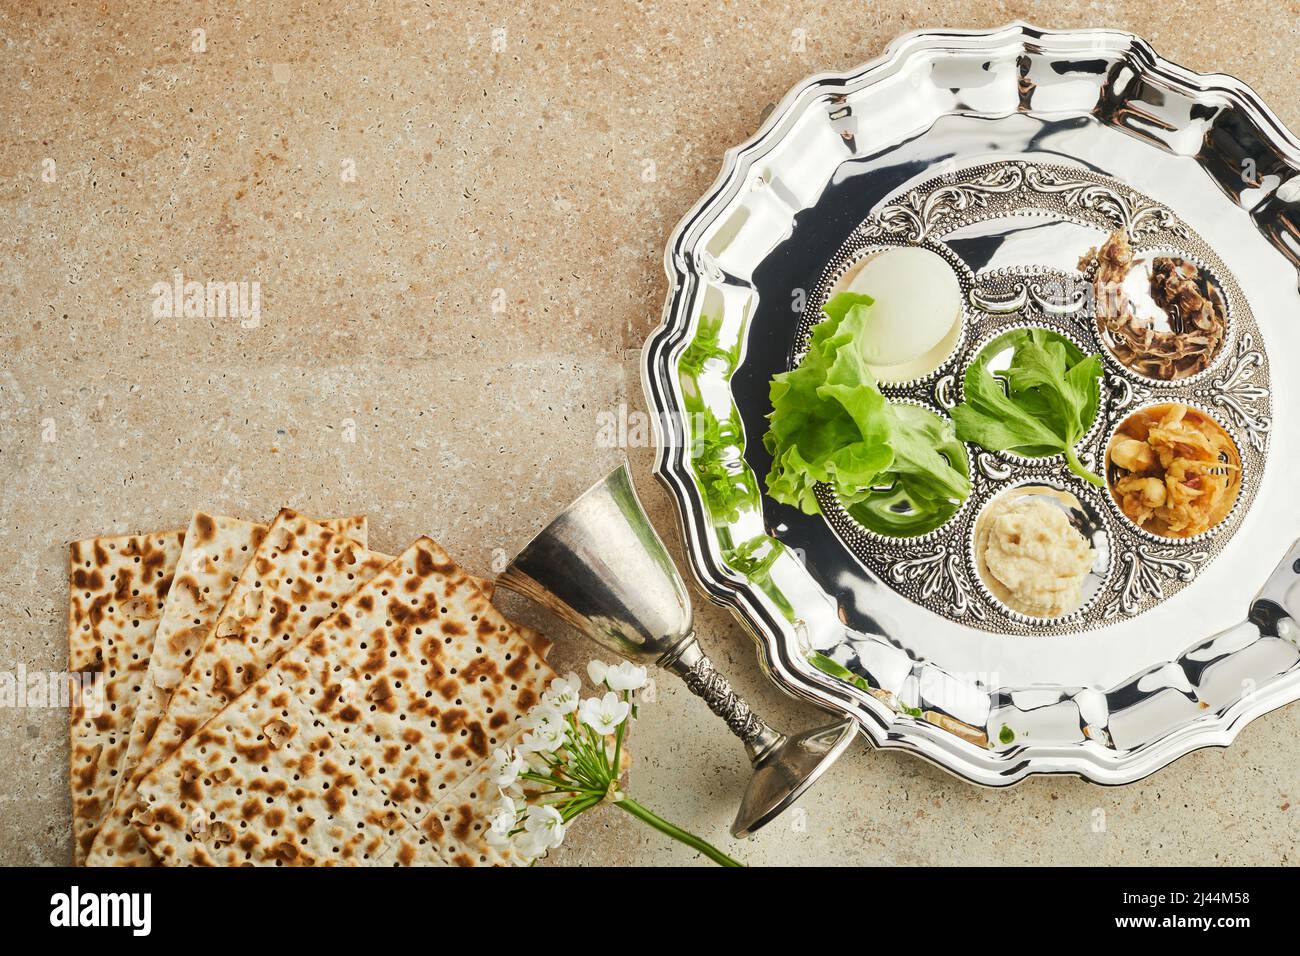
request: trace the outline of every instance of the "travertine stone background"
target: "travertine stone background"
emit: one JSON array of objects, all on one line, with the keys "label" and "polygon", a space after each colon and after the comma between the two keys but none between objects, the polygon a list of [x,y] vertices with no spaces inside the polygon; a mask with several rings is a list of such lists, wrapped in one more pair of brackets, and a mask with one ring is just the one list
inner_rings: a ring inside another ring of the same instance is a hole
[{"label": "travertine stone background", "polygon": [[[515,548],[624,453],[597,446],[598,415],[642,407],[636,350],[658,317],[665,288],[660,252],[670,228],[718,173],[722,151],[751,134],[765,108],[811,71],[848,68],[876,55],[895,33],[926,26],[990,26],[1018,18],[1048,26],[1110,25],[1144,34],[1166,55],[1198,70],[1233,72],[1252,84],[1293,128],[1300,127],[1297,0],[1222,2],[833,2],[809,5],[665,2],[300,4],[292,1],[38,4],[4,0],[0,19],[0,669],[61,669],[65,658],[65,542],[91,534],[181,526],[194,506],[265,519],[284,503],[315,514],[369,512],[374,546],[391,551],[429,531],[476,571]],[[798,809],[743,846],[725,836],[747,769],[727,731],[681,688],[662,683],[637,732],[633,790],[646,804],[757,863],[1294,863],[1297,857],[1297,706],[1257,721],[1230,751],[1193,754],[1145,783],[1109,790],[1068,779],[1034,780],[1005,793],[977,790],[911,757],[854,749]],[[0,710],[0,863],[62,863],[70,859],[64,712]],[[777,725],[806,727],[818,715],[766,686],[747,638],[724,611],[699,608],[701,640],[743,693]],[[559,862],[690,864],[694,855],[607,809],[580,827]],[[179,271],[188,279],[260,282],[261,320],[153,317],[150,288]],[[639,485],[659,526],[672,538],[676,522],[648,473],[649,451],[629,448]],[[560,661],[583,662],[586,650],[561,634]],[[792,52],[793,31],[805,30],[806,50]]]}]

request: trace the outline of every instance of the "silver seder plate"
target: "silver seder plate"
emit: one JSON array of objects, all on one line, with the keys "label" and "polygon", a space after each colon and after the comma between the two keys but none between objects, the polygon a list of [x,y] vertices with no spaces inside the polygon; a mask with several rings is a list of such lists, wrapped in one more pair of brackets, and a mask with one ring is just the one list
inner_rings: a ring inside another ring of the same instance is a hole
[{"label": "silver seder plate", "polygon": [[[816,75],[791,91],[750,141],[728,152],[718,181],[675,229],[665,257],[672,291],[643,355],[644,384],[659,428],[656,472],[678,504],[692,570],[710,597],[733,609],[758,640],[765,669],[782,689],[853,717],[874,744],[911,750],[976,783],[1005,786],[1033,773],[1074,773],[1104,784],[1135,781],[1199,746],[1227,745],[1250,719],[1300,697],[1300,509],[1290,488],[1300,452],[1291,414],[1295,377],[1269,373],[1300,359],[1300,145],[1248,87],[1229,77],[1198,75],[1161,59],[1142,39],[1114,31],[1042,31],[1019,23],[997,31],[921,32],[902,37],[878,60],[852,73]],[[1133,410],[1171,400],[1196,407],[1224,426],[1241,456],[1241,487],[1234,510],[1210,532],[1188,540],[1159,539],[1129,522],[1108,491],[1075,480],[1059,458],[1028,459],[967,446],[973,493],[946,525],[924,536],[892,540],[861,527],[825,488],[820,515],[804,515],[762,493],[770,460],[763,446],[770,377],[795,365],[835,281],[865,255],[895,245],[921,245],[947,259],[965,297],[961,333],[945,365],[924,379],[884,389],[891,399],[944,411],[960,400],[962,371],[984,345],[1009,329],[1045,325],[1104,358],[1099,418],[1078,450],[1085,464],[1100,468],[1113,429]],[[1117,229],[1127,232],[1139,255],[1171,254],[1198,265],[1222,299],[1227,337],[1209,367],[1176,383],[1147,380],[1114,359],[1096,332],[1087,253]],[[1002,606],[979,580],[971,541],[979,511],[1000,492],[1031,484],[1072,493],[1100,556],[1077,612],[1045,622]]]}]

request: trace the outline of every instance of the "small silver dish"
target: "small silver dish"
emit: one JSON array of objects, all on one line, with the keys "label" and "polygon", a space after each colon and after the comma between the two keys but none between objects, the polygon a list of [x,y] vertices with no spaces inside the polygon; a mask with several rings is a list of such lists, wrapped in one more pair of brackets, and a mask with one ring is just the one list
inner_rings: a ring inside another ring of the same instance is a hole
[{"label": "small silver dish", "polygon": [[1120,359],[1116,352],[1116,341],[1113,335],[1101,327],[1100,318],[1096,313],[1102,306],[1093,299],[1096,339],[1121,373],[1139,383],[1157,390],[1166,389],[1185,390],[1211,377],[1232,353],[1236,330],[1234,296],[1228,288],[1236,289],[1236,284],[1230,275],[1221,280],[1215,268],[1193,252],[1172,246],[1142,248],[1136,251],[1132,268],[1121,287],[1122,293],[1134,306],[1136,312],[1156,332],[1180,331],[1175,326],[1168,311],[1156,302],[1151,292],[1151,276],[1157,259],[1164,258],[1181,260],[1196,268],[1199,284],[1224,318],[1225,329],[1222,340],[1204,368],[1189,375],[1167,379],[1147,375]]},{"label": "small silver dish", "polygon": [[[1123,525],[1133,533],[1152,543],[1177,548],[1191,549],[1221,535],[1230,535],[1235,532],[1242,503],[1242,493],[1248,482],[1256,477],[1250,471],[1250,459],[1242,454],[1242,449],[1232,432],[1211,409],[1194,401],[1180,401],[1161,398],[1131,409],[1123,416],[1114,421],[1102,444],[1103,475],[1106,479],[1105,497],[1110,510]],[[1179,537],[1161,535],[1136,523],[1123,510],[1114,494],[1115,465],[1109,459],[1109,450],[1125,422],[1133,415],[1155,407],[1171,404],[1182,404],[1202,414],[1219,426],[1232,444],[1236,460],[1223,463],[1239,470],[1236,492],[1229,511],[1205,531],[1195,535]]]},{"label": "small silver dish", "polygon": [[[1046,329],[1060,335],[1075,346],[1085,356],[1092,354],[1093,344],[1068,325],[1055,322],[1045,314],[1036,321],[1016,321],[989,331],[983,339],[972,347],[969,353],[969,361],[975,361],[1001,338],[1013,332],[1037,328]],[[1099,408],[1087,430],[1074,447],[1076,452],[1085,452],[1093,444],[1105,421],[1104,411],[1108,398],[1104,372],[1101,380]],[[1059,466],[1064,460],[1062,455],[1031,456],[1003,450],[992,453],[1017,465],[1032,469]],[[989,359],[987,368],[995,378],[1002,378],[1011,361],[1011,348],[1009,344]],[[957,379],[955,403],[960,402],[962,395],[961,380]]]},{"label": "small silver dish", "polygon": [[[1018,624],[1025,625],[1024,632],[1030,635],[1040,633],[1043,627],[1081,619],[1105,590],[1113,569],[1112,536],[1105,506],[1098,500],[1098,496],[1081,483],[1023,477],[1012,482],[985,501],[968,528],[967,553],[973,579],[987,602],[999,612]],[[992,506],[1010,497],[1023,497],[1046,501],[1065,512],[1071,525],[1092,548],[1095,555],[1093,567],[1081,585],[1079,603],[1060,614],[1051,616],[1033,615],[1012,605],[998,591],[981,561],[980,552],[984,517]]]}]

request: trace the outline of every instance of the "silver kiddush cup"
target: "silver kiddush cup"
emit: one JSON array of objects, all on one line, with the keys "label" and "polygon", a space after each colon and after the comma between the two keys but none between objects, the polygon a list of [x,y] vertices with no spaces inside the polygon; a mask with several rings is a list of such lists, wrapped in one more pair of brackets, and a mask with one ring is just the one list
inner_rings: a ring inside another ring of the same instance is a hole
[{"label": "silver kiddush cup", "polygon": [[693,631],[692,605],[683,581],[637,497],[625,462],[567,507],[517,555],[496,582],[537,602],[607,649],[639,663],[656,665],[677,674],[743,742],[754,770],[731,831],[734,836],[749,836],[785,810],[838,758],[855,734],[854,724],[847,720],[788,737],[769,726],[736,694],[701,649]]}]

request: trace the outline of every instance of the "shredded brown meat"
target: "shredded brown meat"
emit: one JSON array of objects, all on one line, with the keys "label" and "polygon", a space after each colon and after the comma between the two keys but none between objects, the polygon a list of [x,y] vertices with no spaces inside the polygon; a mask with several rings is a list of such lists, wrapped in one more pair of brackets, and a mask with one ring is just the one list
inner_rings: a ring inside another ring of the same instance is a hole
[{"label": "shredded brown meat", "polygon": [[1110,487],[1123,512],[1139,526],[1162,537],[1181,538],[1202,534],[1228,515],[1240,487],[1240,458],[1232,441],[1216,422],[1196,410],[1180,404],[1164,404],[1136,412],[1124,422],[1112,440],[1108,452]]},{"label": "shredded brown meat", "polygon": [[1115,357],[1131,370],[1151,378],[1171,380],[1187,377],[1208,367],[1217,354],[1226,333],[1226,322],[1221,299],[1195,264],[1173,257],[1156,257],[1152,262],[1150,289],[1155,304],[1169,316],[1169,330],[1153,328],[1148,318],[1139,315],[1122,287],[1134,265],[1134,254],[1126,232],[1116,231],[1100,247],[1090,250],[1080,261],[1080,269],[1086,270],[1094,257],[1099,262],[1094,281],[1097,322]]}]

